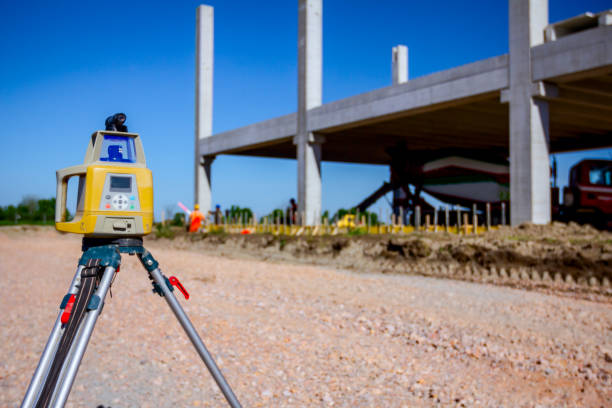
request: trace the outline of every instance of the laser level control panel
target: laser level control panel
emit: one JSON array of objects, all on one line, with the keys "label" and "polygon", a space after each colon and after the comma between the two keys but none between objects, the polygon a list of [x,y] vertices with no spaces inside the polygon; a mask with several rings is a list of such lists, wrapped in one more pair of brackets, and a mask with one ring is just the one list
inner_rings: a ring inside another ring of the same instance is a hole
[{"label": "laser level control panel", "polygon": [[138,194],[138,188],[135,175],[131,174],[121,174],[107,173],[100,203],[100,210],[117,211],[140,211],[140,206]]}]

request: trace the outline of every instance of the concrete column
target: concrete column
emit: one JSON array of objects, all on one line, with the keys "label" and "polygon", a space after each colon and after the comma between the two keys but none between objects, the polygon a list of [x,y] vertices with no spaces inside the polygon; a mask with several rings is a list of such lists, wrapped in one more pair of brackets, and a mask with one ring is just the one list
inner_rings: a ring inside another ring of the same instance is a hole
[{"label": "concrete column", "polygon": [[[298,165],[298,206],[301,215],[305,211],[306,216],[305,225],[316,225],[320,224],[321,206],[321,142],[315,141],[304,143],[298,143],[297,147]],[[314,138],[316,135],[309,135]]]},{"label": "concrete column", "polygon": [[199,180],[200,184],[199,183],[198,195],[200,207],[200,211],[207,215],[208,211],[212,208],[211,181],[211,172],[212,164],[217,156],[202,156],[200,159],[200,164],[199,168],[201,171],[202,175]]},{"label": "concrete column", "polygon": [[294,142],[297,146],[298,176],[298,207],[301,214],[306,214],[305,224],[314,225],[320,223],[321,205],[321,140],[309,131],[307,118],[308,110],[321,105],[322,99],[322,0],[299,0],[298,27],[298,94],[297,133]]},{"label": "concrete column", "polygon": [[509,89],[508,93],[510,113],[510,195],[511,225],[517,225],[524,222],[543,224],[550,222],[551,218],[549,151],[549,111],[547,102],[537,98],[532,81],[531,47],[544,42],[544,29],[548,23],[548,0],[509,0]]},{"label": "concrete column", "polygon": [[196,11],[196,85],[195,108],[195,175],[194,202],[200,204],[201,211],[205,213],[211,209],[211,170],[210,165],[214,158],[202,158],[199,149],[199,141],[212,135],[213,82],[214,10],[212,6],[200,5]]},{"label": "concrete column", "polygon": [[392,48],[392,84],[395,85],[409,81],[408,80],[408,48],[404,45],[399,45]]}]

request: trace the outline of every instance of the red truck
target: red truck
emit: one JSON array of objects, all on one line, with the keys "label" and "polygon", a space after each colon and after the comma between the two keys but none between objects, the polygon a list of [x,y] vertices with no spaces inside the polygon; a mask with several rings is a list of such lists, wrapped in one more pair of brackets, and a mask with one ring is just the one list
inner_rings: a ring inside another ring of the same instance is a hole
[{"label": "red truck", "polygon": [[557,213],[559,219],[565,221],[575,221],[579,223],[588,223],[600,228],[608,229],[612,228],[612,161],[587,159],[579,162],[570,169],[568,184],[563,190],[563,204],[558,204],[558,192],[553,191],[553,214]]}]

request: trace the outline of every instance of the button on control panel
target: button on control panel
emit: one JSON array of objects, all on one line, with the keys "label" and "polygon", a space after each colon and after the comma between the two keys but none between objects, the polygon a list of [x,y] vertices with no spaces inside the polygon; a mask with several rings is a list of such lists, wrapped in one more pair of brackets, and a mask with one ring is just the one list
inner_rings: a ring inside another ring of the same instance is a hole
[{"label": "button on control panel", "polygon": [[140,211],[140,206],[138,195],[138,189],[135,175],[129,174],[116,174],[110,173],[107,174],[100,204],[100,209],[110,211]]},{"label": "button on control panel", "polygon": [[125,195],[121,194],[116,194],[112,199],[112,207],[115,209],[120,210],[124,210],[128,209],[129,203],[128,199]]}]

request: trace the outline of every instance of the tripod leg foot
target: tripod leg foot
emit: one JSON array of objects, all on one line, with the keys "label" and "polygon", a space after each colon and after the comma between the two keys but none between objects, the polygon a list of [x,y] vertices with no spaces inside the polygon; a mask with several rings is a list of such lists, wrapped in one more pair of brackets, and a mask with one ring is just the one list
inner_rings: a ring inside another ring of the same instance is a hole
[{"label": "tripod leg foot", "polygon": [[95,294],[100,300],[96,307],[89,310],[80,328],[70,351],[69,358],[64,366],[60,375],[61,381],[57,387],[53,397],[51,407],[60,408],[64,406],[70,392],[80,364],[93,331],[95,324],[103,306],[105,298],[115,273],[115,267],[108,266],[105,269]]},{"label": "tripod leg foot", "polygon": [[140,259],[154,281],[163,292],[163,296],[184,330],[213,377],[229,404],[233,408],[241,408],[240,403],[207,349],[190,320],[186,314],[178,301],[166,283],[166,279],[158,267],[158,264],[146,250],[140,257]]},{"label": "tripod leg foot", "polygon": [[[21,406],[23,408],[33,407],[37,400],[56,352],[60,340],[64,331],[61,320],[63,309],[60,309],[60,311],[39,362],[23,400]],[[68,290],[68,294],[76,294],[78,290],[78,286],[81,279],[81,272],[84,267],[80,264]]]}]

